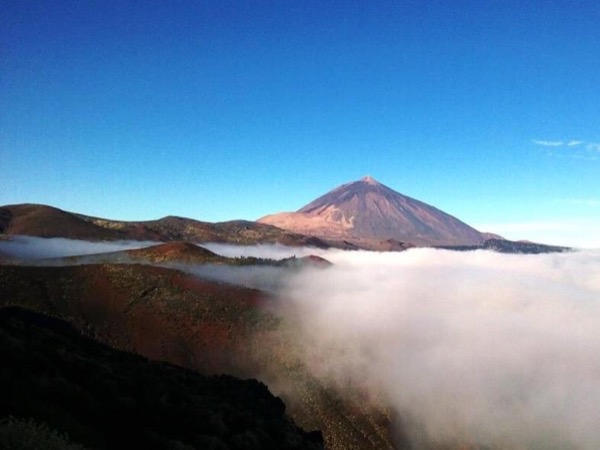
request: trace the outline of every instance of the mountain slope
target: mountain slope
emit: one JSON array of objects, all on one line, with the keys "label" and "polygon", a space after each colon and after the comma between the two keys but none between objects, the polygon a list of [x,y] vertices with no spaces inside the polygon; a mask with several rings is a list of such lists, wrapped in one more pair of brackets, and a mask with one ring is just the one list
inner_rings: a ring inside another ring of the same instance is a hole
[{"label": "mountain slope", "polygon": [[317,238],[286,231],[270,225],[240,220],[215,223],[204,222],[186,218],[170,216],[155,220],[145,221],[120,221],[87,216],[66,211],[46,205],[30,204],[0,206],[0,235],[25,235],[49,238],[56,237],[90,240],[141,240],[162,241],[219,242],[246,245],[261,243],[278,243],[290,246],[312,246],[326,248],[329,244]]},{"label": "mountain slope", "polygon": [[365,177],[360,180],[342,185],[311,202],[294,213],[275,214],[261,218],[259,222],[276,226],[294,232],[316,236],[326,239],[346,240],[361,246],[372,247],[391,240],[418,245],[473,245],[481,243],[485,240],[481,233],[454,217],[432,206],[399,193],[369,177]]},{"label": "mountain slope", "polygon": [[0,206],[0,233],[8,235],[28,235],[48,238],[53,237],[60,237],[76,239],[103,240],[117,240],[130,238],[120,230],[107,229],[83,219],[72,213],[45,205],[27,204]]},{"label": "mountain slope", "polygon": [[[0,418],[10,414],[20,418],[31,418],[49,425],[90,449],[126,449],[139,448],[198,449],[210,448],[231,449],[323,449],[320,432],[306,433],[284,416],[285,407],[282,401],[271,394],[265,385],[254,380],[241,380],[228,376],[206,376],[169,364],[150,361],[138,355],[117,351],[83,336],[67,322],[20,308],[0,308],[0,352],[3,358],[3,369],[0,374]],[[25,448],[23,444],[13,447],[5,434],[0,436],[0,448]]]},{"label": "mountain slope", "polygon": [[118,349],[134,352],[152,359],[165,361],[209,374],[221,373],[260,379],[285,401],[288,413],[295,423],[307,430],[322,429],[327,448],[348,450],[391,449],[390,435],[391,419],[386,409],[377,405],[367,404],[358,393],[340,392],[315,378],[303,365],[292,324],[272,312],[276,300],[256,290],[203,280],[176,270],[137,264],[103,264],[56,267],[0,266],[0,306],[19,306],[66,319],[85,334]]}]

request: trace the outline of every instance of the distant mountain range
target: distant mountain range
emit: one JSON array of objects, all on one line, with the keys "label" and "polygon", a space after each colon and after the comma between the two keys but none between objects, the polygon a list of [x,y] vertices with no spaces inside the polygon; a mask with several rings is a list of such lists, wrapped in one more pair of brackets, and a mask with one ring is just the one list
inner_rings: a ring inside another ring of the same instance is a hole
[{"label": "distant mountain range", "polygon": [[513,253],[534,253],[562,251],[565,247],[553,247],[537,244],[508,241],[495,234],[481,232],[453,216],[425,203],[392,190],[370,176],[339,186],[296,211],[268,215],[256,221],[238,220],[213,223],[172,216],[146,221],[120,221],[83,215],[44,205],[27,204],[0,206],[0,235],[23,235],[91,240],[147,240],[164,242],[183,241],[198,243],[214,242],[244,245],[276,243],[289,246],[309,246],[321,248],[364,249],[383,251],[398,251],[417,246],[452,248],[458,250],[489,249]]}]

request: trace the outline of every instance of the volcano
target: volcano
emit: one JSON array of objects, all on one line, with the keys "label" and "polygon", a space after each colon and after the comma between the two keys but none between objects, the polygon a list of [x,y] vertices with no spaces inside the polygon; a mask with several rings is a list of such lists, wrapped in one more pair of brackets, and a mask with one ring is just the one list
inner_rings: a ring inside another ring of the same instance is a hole
[{"label": "volcano", "polygon": [[321,196],[295,212],[280,213],[266,216],[258,220],[261,223],[273,225],[286,230],[326,239],[346,241],[362,248],[383,249],[390,246],[402,247],[421,246],[478,245],[486,240],[484,235],[460,220],[430,205],[397,192],[382,184],[373,178],[368,176],[359,180],[342,185]]}]

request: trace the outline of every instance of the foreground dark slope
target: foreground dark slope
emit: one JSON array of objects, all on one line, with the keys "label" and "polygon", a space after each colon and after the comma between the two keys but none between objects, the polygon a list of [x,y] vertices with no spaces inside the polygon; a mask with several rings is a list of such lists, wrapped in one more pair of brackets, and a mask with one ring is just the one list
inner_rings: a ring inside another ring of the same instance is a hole
[{"label": "foreground dark slope", "polygon": [[276,227],[249,221],[232,221],[216,223],[205,222],[184,218],[170,216],[156,220],[132,222],[112,220],[81,215],[61,210],[50,206],[30,204],[0,206],[0,234],[11,235],[25,235],[43,237],[59,237],[89,240],[139,240],[162,241],[218,242],[245,245],[263,243],[278,243],[291,246],[310,246],[326,248],[330,244],[320,239],[285,231]]},{"label": "foreground dark slope", "polygon": [[[298,428],[284,416],[285,406],[281,400],[271,395],[266,386],[254,380],[243,381],[229,376],[203,376],[176,366],[150,361],[142,357],[114,350],[83,336],[68,323],[26,310],[12,307],[0,309],[0,354],[3,360],[0,375],[0,418],[9,415],[24,419],[31,418],[69,436],[71,440],[91,449],[130,449],[135,448],[158,449],[323,449],[320,433],[307,433]],[[0,435],[0,448],[7,446]]]},{"label": "foreground dark slope", "polygon": [[360,180],[342,185],[311,202],[294,213],[282,213],[260,218],[259,222],[276,226],[294,232],[312,235],[331,240],[346,240],[360,247],[380,249],[391,242],[402,243],[406,246],[415,245],[425,246],[442,245],[478,245],[486,239],[483,234],[452,216],[432,206],[398,193],[368,176]]},{"label": "foreground dark slope", "polygon": [[258,291],[205,281],[174,270],[143,265],[116,264],[58,267],[32,267],[0,266],[0,304],[22,306],[66,318],[80,330],[116,348],[132,351],[154,359],[166,361],[206,373],[225,373],[260,379],[285,400],[290,415],[297,424],[308,430],[322,429],[327,449],[392,449],[390,430],[393,415],[384,406],[366,402],[359,392],[341,391],[314,378],[303,366],[296,343],[292,325],[273,315],[262,305],[271,301]]}]

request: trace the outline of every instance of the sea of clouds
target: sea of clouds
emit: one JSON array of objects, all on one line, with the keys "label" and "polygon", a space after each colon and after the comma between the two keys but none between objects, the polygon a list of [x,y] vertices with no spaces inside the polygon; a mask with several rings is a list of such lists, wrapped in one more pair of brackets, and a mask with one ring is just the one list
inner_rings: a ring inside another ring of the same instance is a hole
[{"label": "sea of clouds", "polygon": [[[271,267],[186,267],[188,271],[221,281],[236,283],[278,293],[278,312],[299,328],[299,343],[306,366],[316,376],[339,384],[357,386],[387,400],[407,423],[416,424],[410,431],[416,449],[421,439],[428,441],[462,440],[502,448],[563,449],[600,449],[600,250],[536,255],[511,255],[484,251],[458,252],[430,249],[414,249],[398,253],[327,250],[266,245],[245,247],[211,243],[204,246],[224,256],[252,256],[277,259],[318,254],[335,264],[331,268],[294,271]],[[80,253],[84,245],[61,242],[69,251],[48,250],[61,241],[41,244],[46,257]],[[99,244],[95,242],[85,253],[131,248],[132,243]]]},{"label": "sea of clouds", "polygon": [[[420,439],[431,441],[463,440],[503,448],[564,449],[600,449],[600,251],[585,251],[539,255],[511,255],[484,251],[462,252],[428,249],[414,249],[399,253],[325,251],[274,247],[270,255],[267,246],[240,248],[238,254],[267,257],[281,257],[311,253],[319,254],[334,263],[332,268],[304,270],[282,278],[280,312],[300,326],[305,363],[316,376],[334,380],[339,385],[359,386],[387,399],[396,411],[409,422],[417,425],[411,436],[417,449]],[[234,247],[227,246],[227,255],[236,256]]]},{"label": "sea of clouds", "polygon": [[8,256],[28,260],[36,260],[105,253],[141,248],[159,244],[157,242],[149,241],[90,241],[60,238],[44,238],[28,236],[11,236],[4,239],[0,240],[0,252]]}]

